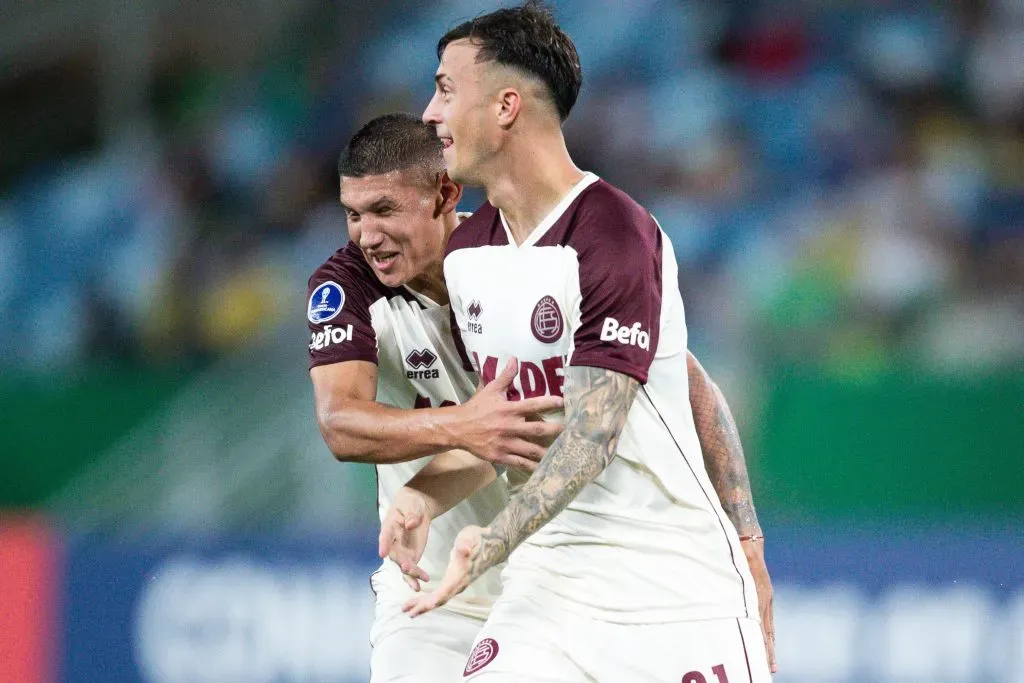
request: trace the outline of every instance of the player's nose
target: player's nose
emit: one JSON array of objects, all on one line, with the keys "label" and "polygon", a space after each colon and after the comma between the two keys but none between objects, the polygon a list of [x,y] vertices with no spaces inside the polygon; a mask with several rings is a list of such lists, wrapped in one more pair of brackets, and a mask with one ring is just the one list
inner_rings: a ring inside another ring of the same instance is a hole
[{"label": "player's nose", "polygon": [[439,114],[440,110],[438,94],[436,92],[428,103],[428,104],[422,115],[422,120],[424,124],[437,126],[441,121]]},{"label": "player's nose", "polygon": [[358,236],[358,242],[361,248],[369,250],[379,248],[383,243],[385,239],[385,235],[378,229],[373,226],[372,221],[364,221]]}]

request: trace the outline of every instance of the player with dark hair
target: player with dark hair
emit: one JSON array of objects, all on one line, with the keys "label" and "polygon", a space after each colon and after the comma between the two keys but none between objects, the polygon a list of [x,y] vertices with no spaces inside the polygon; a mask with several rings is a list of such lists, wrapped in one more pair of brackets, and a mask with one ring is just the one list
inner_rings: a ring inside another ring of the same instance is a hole
[{"label": "player with dark hair", "polygon": [[[346,211],[350,240],[310,277],[308,306],[310,370],[319,425],[326,443],[339,460],[376,464],[380,515],[409,514],[408,533],[421,535],[433,528],[419,568],[407,566],[407,577],[395,563],[385,562],[371,579],[376,595],[371,681],[448,681],[458,674],[475,637],[499,591],[498,572],[491,572],[476,586],[424,624],[411,621],[400,609],[420,580],[443,575],[454,534],[465,525],[485,523],[505,504],[507,491],[491,463],[510,464],[529,469],[542,455],[560,426],[526,419],[561,405],[561,398],[547,396],[519,402],[506,401],[506,390],[516,365],[474,395],[476,377],[464,371],[450,333],[448,302],[441,271],[445,244],[458,223],[455,211],[462,189],[445,174],[440,142],[432,129],[412,115],[391,114],[374,119],[357,132],[339,159],[340,199]],[[463,488],[433,494],[439,474],[458,471]],[[412,514],[425,498],[432,508],[414,521]],[[450,508],[441,520],[430,521]]]},{"label": "player with dark hair", "polygon": [[533,473],[488,527],[468,526],[458,534],[442,585],[405,605],[411,615],[421,615],[453,598],[493,567],[508,560],[502,575],[503,590],[466,664],[465,676],[490,681],[720,681],[770,681],[768,657],[759,630],[758,598],[739,535],[725,513],[706,470],[689,400],[685,320],[672,245],[650,214],[624,193],[573,164],[560,127],[575,102],[582,80],[577,51],[546,10],[532,3],[484,15],[457,27],[440,39],[435,94],[422,117],[443,141],[447,172],[454,181],[483,186],[489,200],[450,238],[443,267],[458,344],[464,362],[487,382],[508,359],[517,358],[521,367],[508,392],[522,398],[564,394],[564,428]]}]

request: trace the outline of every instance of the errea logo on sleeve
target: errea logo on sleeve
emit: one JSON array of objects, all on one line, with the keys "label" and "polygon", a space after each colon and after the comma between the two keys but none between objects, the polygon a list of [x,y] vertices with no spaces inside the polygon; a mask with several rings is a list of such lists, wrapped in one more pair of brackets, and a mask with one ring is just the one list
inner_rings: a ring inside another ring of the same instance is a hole
[{"label": "errea logo on sleeve", "polygon": [[621,325],[617,319],[610,317],[606,317],[603,323],[600,335],[600,341],[616,341],[624,345],[637,346],[642,349],[649,350],[650,340],[650,334],[640,328],[640,322],[636,322],[631,326]]}]

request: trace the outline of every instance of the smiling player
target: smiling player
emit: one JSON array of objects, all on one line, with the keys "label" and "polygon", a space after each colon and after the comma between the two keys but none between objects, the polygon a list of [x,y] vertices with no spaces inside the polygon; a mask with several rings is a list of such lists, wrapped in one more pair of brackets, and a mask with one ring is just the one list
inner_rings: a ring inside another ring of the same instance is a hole
[{"label": "smiling player", "polygon": [[[488,381],[509,358],[518,358],[525,369],[511,389],[523,397],[565,394],[564,429],[533,474],[488,527],[469,526],[459,534],[441,587],[406,604],[411,614],[423,614],[459,594],[492,567],[509,559],[502,576],[503,591],[468,661],[465,675],[492,683],[531,681],[739,681],[770,681],[768,659],[759,633],[757,596],[737,532],[724,513],[704,464],[689,402],[685,357],[687,335],[672,246],[649,213],[619,190],[573,165],[560,130],[577,97],[582,76],[575,47],[546,11],[532,4],[483,15],[452,30],[439,41],[435,94],[423,115],[444,142],[448,173],[455,181],[484,187],[489,202],[461,225],[449,242],[444,271],[464,358]],[[544,369],[565,365],[557,382]]]},{"label": "smiling player", "polygon": [[[310,277],[307,315],[310,329],[309,362],[319,426],[329,448],[339,460],[376,464],[379,512],[382,519],[402,500],[402,487],[413,477],[455,471],[465,475],[446,516],[430,523],[432,531],[417,578],[442,576],[454,536],[462,526],[488,522],[507,500],[506,483],[497,479],[493,463],[530,468],[546,449],[535,442],[547,443],[561,428],[525,418],[561,406],[561,398],[549,396],[512,403],[505,398],[510,372],[474,395],[477,377],[463,370],[449,329],[449,307],[441,270],[445,244],[457,225],[456,206],[462,190],[445,175],[440,143],[431,129],[414,116],[397,114],[375,118],[354,135],[339,161],[341,202],[346,210],[350,240]],[[412,622],[400,608],[413,593],[396,564],[386,561],[370,580],[377,596],[372,632],[371,683],[414,680],[429,683],[449,681],[460,673],[468,650],[500,589],[497,572],[491,572],[479,584],[424,623]]]}]

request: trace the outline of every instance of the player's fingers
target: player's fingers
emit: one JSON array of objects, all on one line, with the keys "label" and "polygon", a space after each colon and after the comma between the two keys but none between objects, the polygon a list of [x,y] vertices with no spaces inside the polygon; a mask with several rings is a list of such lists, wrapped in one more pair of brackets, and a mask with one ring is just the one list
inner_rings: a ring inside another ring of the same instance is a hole
[{"label": "player's fingers", "polygon": [[390,554],[394,539],[394,535],[389,524],[382,524],[381,531],[379,535],[378,553],[380,558],[388,557]]},{"label": "player's fingers", "polygon": [[383,558],[389,554],[398,532],[403,526],[403,516],[400,510],[392,508],[388,513],[384,521],[381,526],[381,530],[379,538],[379,556]]},{"label": "player's fingers", "polygon": [[406,515],[404,521],[404,528],[407,530],[412,530],[418,527],[422,523],[423,519],[422,515],[419,513],[411,513]]},{"label": "player's fingers", "polygon": [[408,600],[402,607],[402,611],[412,616],[412,612],[423,598],[418,596]]},{"label": "player's fingers", "polygon": [[513,357],[508,362],[502,372],[486,386],[504,394],[518,373],[518,363],[517,359]]},{"label": "player's fingers", "polygon": [[506,466],[524,470],[530,472],[536,469],[537,463],[531,460],[509,454],[495,457],[494,461],[498,463]]},{"label": "player's fingers", "polygon": [[523,424],[528,425],[527,434],[523,437],[547,450],[563,430],[563,425],[554,423],[538,422],[528,422]]},{"label": "player's fingers", "polygon": [[417,578],[425,581],[430,579],[427,573],[409,556],[398,558],[397,563],[403,574]]},{"label": "player's fingers", "polygon": [[412,619],[431,610],[443,604],[438,597],[438,590],[428,595],[420,596],[410,599],[403,607],[403,609]]},{"label": "player's fingers", "polygon": [[404,574],[402,576],[405,582],[413,591],[418,592],[420,591],[420,584],[418,580],[414,577]]},{"label": "player's fingers", "polygon": [[761,628],[767,656],[769,666],[769,670],[774,674],[777,670],[777,664],[775,654],[775,636],[773,620],[773,597],[769,589],[767,596],[762,596],[760,613],[761,619]]},{"label": "player's fingers", "polygon": [[563,398],[559,396],[540,396],[522,400],[514,403],[515,414],[522,415],[537,415],[562,408],[564,404]]},{"label": "player's fingers", "polygon": [[[472,555],[478,541],[477,537],[469,536],[471,537],[460,536],[457,540],[455,547],[459,556],[464,560],[468,560]],[[456,579],[448,583],[456,584],[459,581]]]},{"label": "player's fingers", "polygon": [[409,559],[407,555],[403,553],[401,547],[393,547],[387,558],[394,563],[404,575],[408,573],[407,568],[413,566],[414,563]]},{"label": "player's fingers", "polygon": [[563,431],[563,425],[556,423],[539,420],[517,422],[506,428],[507,434],[524,438],[533,442],[546,444]]},{"label": "player's fingers", "polygon": [[504,445],[504,450],[510,455],[528,459],[538,463],[547,453],[547,448],[538,444],[519,438],[513,438],[505,441]]}]

